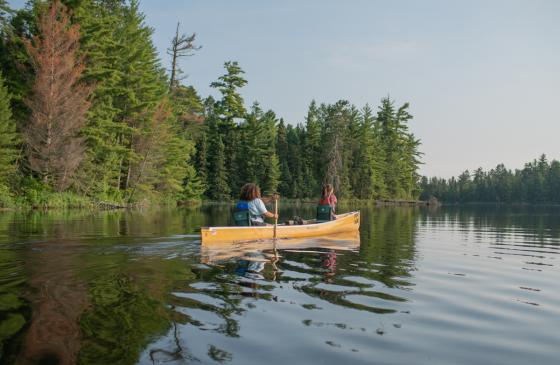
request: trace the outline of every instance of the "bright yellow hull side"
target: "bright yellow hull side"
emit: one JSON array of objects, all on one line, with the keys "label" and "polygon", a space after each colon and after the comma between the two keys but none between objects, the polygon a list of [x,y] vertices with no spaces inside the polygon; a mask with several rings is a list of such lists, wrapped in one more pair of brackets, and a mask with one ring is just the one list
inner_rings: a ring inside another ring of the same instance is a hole
[{"label": "bright yellow hull side", "polygon": [[[329,222],[304,225],[293,225],[289,226],[281,225],[277,226],[277,239],[301,238],[326,236],[346,232],[358,231],[360,222],[360,211],[342,214],[337,215],[337,219]],[[274,231],[273,226],[262,226],[240,227],[232,226],[234,227],[201,227],[201,231],[202,245],[219,245],[225,243],[230,243],[245,242],[259,240],[266,240],[273,239]]]}]

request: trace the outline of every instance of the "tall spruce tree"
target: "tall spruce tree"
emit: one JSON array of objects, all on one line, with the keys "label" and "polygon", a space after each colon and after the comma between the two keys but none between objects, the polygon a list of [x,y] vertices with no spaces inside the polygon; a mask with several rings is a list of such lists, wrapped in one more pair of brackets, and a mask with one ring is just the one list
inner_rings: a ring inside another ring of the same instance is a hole
[{"label": "tall spruce tree", "polygon": [[[225,165],[227,179],[230,191],[237,191],[243,182],[242,175],[237,162],[239,158],[238,154],[240,147],[240,139],[237,121],[245,117],[246,113],[243,98],[239,93],[239,89],[246,85],[247,81],[243,76],[244,72],[237,62],[231,61],[225,63],[226,74],[219,77],[217,81],[211,83],[210,86],[218,90],[222,95],[221,99],[216,101],[214,108],[218,123],[218,130],[221,140],[224,145]],[[211,170],[215,166],[209,166]]]},{"label": "tall spruce tree", "polygon": [[396,125],[399,143],[399,152],[400,184],[404,193],[402,197],[406,199],[411,199],[419,194],[419,189],[418,184],[420,177],[417,172],[420,162],[421,153],[419,152],[420,140],[416,138],[413,134],[409,132],[408,123],[413,117],[408,111],[409,105],[410,104],[406,103],[398,109],[396,116]]},{"label": "tall spruce tree", "polygon": [[84,0],[81,5],[76,11],[75,16],[81,27],[81,41],[82,49],[86,55],[86,68],[84,74],[84,79],[96,85],[91,107],[87,117],[87,123],[84,132],[87,141],[86,160],[84,164],[83,178],[85,187],[90,194],[97,195],[103,199],[120,200],[124,197],[120,189],[121,164],[123,159],[129,152],[123,141],[123,136],[130,132],[130,128],[122,119],[122,105],[117,105],[117,96],[128,91],[123,86],[123,81],[126,77],[121,66],[124,61],[120,48],[124,46],[121,37],[125,5],[123,0]]},{"label": "tall spruce tree", "polygon": [[[101,181],[99,194],[115,199],[130,198],[134,166],[143,159],[142,154],[137,148],[149,133],[153,133],[151,118],[167,93],[167,82],[151,39],[153,30],[144,24],[144,16],[139,9],[138,1],[134,0],[129,3],[119,0],[84,0],[77,13],[77,18],[87,32],[87,37],[83,37],[84,48],[88,55],[88,66],[85,76],[98,82],[98,91],[94,97],[94,105],[88,119],[86,134],[89,144],[89,150],[92,172],[97,181]],[[158,145],[164,149],[165,143]]]},{"label": "tall spruce tree", "polygon": [[379,132],[381,142],[383,146],[383,153],[385,169],[383,174],[388,196],[401,199],[409,199],[415,197],[419,192],[418,188],[419,176],[417,172],[420,161],[419,158],[421,154],[419,150],[420,141],[414,137],[413,133],[409,133],[407,123],[412,117],[408,111],[409,105],[407,102],[396,111],[393,101],[389,97],[382,99],[377,116],[376,123],[376,128]]},{"label": "tall spruce tree", "polygon": [[346,197],[351,197],[352,195],[349,178],[349,166],[350,160],[349,155],[350,147],[349,149],[347,134],[348,136],[349,126],[353,117],[353,111],[348,101],[342,100],[328,107],[327,116],[325,120],[325,140],[326,144],[325,153],[326,168],[323,183],[333,185],[339,196]]},{"label": "tall spruce tree", "polygon": [[240,180],[255,183],[260,183],[259,179],[260,177],[259,171],[263,169],[261,164],[264,144],[262,137],[264,133],[264,126],[262,122],[263,112],[258,103],[254,103],[246,117],[244,122],[240,125],[238,134],[240,138],[240,150],[238,154],[237,166],[239,170]]},{"label": "tall spruce tree", "polygon": [[262,144],[262,148],[263,152],[260,156],[260,169],[258,169],[258,180],[263,190],[268,193],[277,193],[280,177],[280,169],[278,157],[276,150],[277,119],[275,114],[270,110],[262,116],[260,123],[262,126],[260,140]]},{"label": "tall spruce tree", "polygon": [[[192,86],[176,85],[171,89],[170,97],[174,115],[174,119],[172,129],[174,133],[171,137],[176,148],[169,150],[170,155],[177,156],[176,159],[171,159],[170,162],[175,160],[174,167],[177,171],[183,171],[183,185],[180,199],[185,200],[198,199],[204,193],[206,177],[206,171],[201,171],[203,176],[199,177],[195,168],[199,157],[195,155],[197,146],[202,138],[205,138],[203,108],[202,103],[195,89]],[[205,139],[201,144],[206,144]]]},{"label": "tall spruce tree", "polygon": [[290,170],[289,161],[289,148],[287,138],[287,130],[283,119],[280,119],[277,130],[277,134],[276,149],[279,162],[279,167],[280,175],[278,189],[279,193],[283,196],[287,197],[291,197],[292,175]]},{"label": "tall spruce tree", "polygon": [[323,146],[321,138],[321,127],[319,119],[319,112],[315,100],[310,103],[305,121],[305,141],[304,156],[306,168],[309,172],[307,183],[309,188],[309,192],[315,192],[320,191],[320,185],[323,179],[323,166],[322,159],[323,152],[322,150]]},{"label": "tall spruce tree", "polygon": [[210,166],[208,173],[208,181],[207,196],[211,199],[220,201],[229,199],[232,192],[228,183],[228,177],[225,164],[226,157],[225,154],[225,147],[215,119],[211,117],[209,120],[209,135],[210,147],[208,153],[208,166]]},{"label": "tall spruce tree", "polygon": [[376,165],[376,157],[374,153],[375,145],[375,138],[373,124],[374,121],[371,108],[367,104],[362,111],[360,129],[357,137],[358,147],[354,152],[353,165],[353,174],[354,178],[353,185],[354,196],[361,199],[370,199],[375,197],[378,192],[379,169]]},{"label": "tall spruce tree", "polygon": [[293,127],[292,125],[288,125],[287,128],[286,139],[288,147],[287,156],[288,164],[291,175],[291,185],[289,188],[288,196],[292,198],[302,198],[306,197],[305,192],[305,182],[307,177],[304,170],[302,156],[303,145],[302,141],[303,139],[304,129],[300,126]]},{"label": "tall spruce tree", "polygon": [[156,50],[151,40],[153,30],[144,24],[144,16],[139,9],[139,4],[137,0],[132,0],[128,6],[124,8],[120,55],[123,79],[119,85],[124,92],[117,94],[115,104],[119,110],[117,118],[128,126],[129,130],[119,137],[123,146],[127,149],[127,153],[122,158],[120,162],[121,170],[121,189],[128,190],[132,167],[139,158],[138,153],[135,149],[135,139],[149,129],[149,116],[166,94],[167,87],[163,69],[159,63]]}]

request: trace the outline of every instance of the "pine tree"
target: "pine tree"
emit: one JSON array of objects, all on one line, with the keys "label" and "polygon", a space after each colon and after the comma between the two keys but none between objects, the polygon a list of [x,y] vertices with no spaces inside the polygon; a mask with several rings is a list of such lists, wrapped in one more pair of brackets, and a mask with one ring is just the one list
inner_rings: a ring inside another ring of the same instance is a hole
[{"label": "pine tree", "polygon": [[207,194],[210,199],[221,201],[230,199],[231,190],[228,184],[227,173],[225,166],[225,147],[221,137],[215,126],[211,128],[210,137],[212,147],[209,152],[209,165],[213,167],[208,171],[208,187]]},{"label": "pine tree", "polygon": [[184,138],[188,140],[195,141],[201,137],[204,127],[204,107],[200,98],[193,86],[176,85],[170,93],[170,99],[172,103],[174,113],[180,129],[179,131]]},{"label": "pine tree", "polygon": [[130,128],[130,132],[120,136],[122,142],[128,153],[121,159],[121,187],[126,191],[129,187],[129,179],[131,175],[131,169],[138,156],[133,144],[135,135],[142,134],[148,125],[146,118],[155,108],[165,95],[167,89],[163,70],[159,63],[156,50],[151,40],[153,30],[144,24],[144,16],[139,10],[139,4],[137,0],[132,0],[129,6],[124,8],[121,44],[121,63],[123,77],[119,86],[124,92],[117,94],[115,104],[119,110],[118,119]]},{"label": "pine tree", "polygon": [[[199,177],[195,166],[198,162],[200,157],[196,155],[197,151],[195,147],[200,146],[200,139],[205,138],[203,107],[201,100],[193,87],[189,87],[182,85],[175,85],[171,90],[170,96],[174,115],[173,137],[175,148],[169,151],[170,156],[176,156],[178,157],[169,161],[174,161],[176,170],[183,172],[183,182],[182,193],[180,199],[185,200],[199,199],[204,192],[206,179],[206,171],[201,171],[203,176]],[[205,139],[202,144],[206,143]],[[206,153],[205,149],[202,153]]]},{"label": "pine tree", "polygon": [[323,153],[322,149],[321,130],[321,126],[319,120],[319,112],[315,100],[313,100],[308,109],[305,126],[305,144],[304,153],[305,163],[309,173],[307,183],[310,191],[320,191],[320,184],[322,181],[324,173],[323,169],[322,158]]},{"label": "pine tree", "polygon": [[348,154],[349,148],[346,136],[352,115],[352,111],[350,105],[347,101],[339,101],[328,108],[328,113],[325,122],[325,134],[326,148],[325,152],[326,170],[323,183],[333,185],[338,195],[344,197],[351,197],[352,195],[349,178],[349,162]]},{"label": "pine tree", "polygon": [[120,0],[109,1],[97,0],[84,0],[80,7],[76,11],[75,16],[81,27],[82,33],[81,42],[83,51],[87,55],[84,79],[96,85],[91,108],[88,114],[86,127],[84,133],[87,143],[86,158],[82,180],[85,190],[104,199],[117,200],[122,199],[123,195],[120,189],[121,165],[124,158],[130,151],[123,143],[123,136],[130,133],[131,129],[119,116],[121,109],[116,101],[118,95],[128,91],[121,86],[125,77],[121,66],[124,61],[120,49],[123,45],[121,40],[124,12],[124,2]]},{"label": "pine tree", "polygon": [[283,119],[280,119],[277,130],[277,136],[276,149],[279,162],[279,166],[280,174],[278,190],[281,196],[292,197],[291,194],[290,188],[292,185],[292,176],[289,165],[288,161],[288,154],[289,148],[287,138],[287,130]]},{"label": "pine tree", "polygon": [[409,103],[406,103],[397,110],[395,110],[394,103],[390,98],[383,98],[377,115],[376,124],[376,128],[379,132],[380,140],[383,146],[383,152],[385,169],[383,173],[385,186],[387,187],[387,192],[390,197],[406,199],[414,198],[419,192],[418,183],[420,178],[417,172],[420,161],[419,158],[421,154],[419,150],[420,141],[415,138],[413,134],[408,132],[408,128],[407,123],[412,117],[408,112]]},{"label": "pine tree", "polygon": [[354,196],[363,199],[370,199],[375,197],[377,189],[377,183],[379,171],[376,168],[374,150],[375,138],[373,126],[373,117],[371,108],[367,104],[362,111],[360,130],[358,140],[358,149],[355,151],[354,166],[355,179],[354,184]]},{"label": "pine tree", "polygon": [[18,156],[18,148],[19,136],[16,130],[16,126],[12,118],[10,106],[10,97],[4,84],[2,75],[0,72],[0,185],[5,184],[7,180],[15,171],[15,162]]},{"label": "pine tree", "polygon": [[418,184],[420,177],[417,172],[420,162],[421,153],[419,152],[420,140],[415,138],[413,134],[408,132],[408,121],[412,119],[412,115],[408,112],[409,104],[406,103],[398,109],[396,116],[396,125],[399,144],[400,175],[401,185],[404,192],[403,198],[412,199],[416,197],[419,193],[419,189]]},{"label": "pine tree", "polygon": [[268,111],[262,116],[260,124],[262,125],[260,139],[263,151],[260,155],[261,160],[260,165],[261,167],[258,171],[259,178],[258,180],[263,190],[264,191],[270,194],[277,192],[280,178],[280,167],[278,157],[276,153],[276,126],[277,122],[275,114],[271,111]]},{"label": "pine tree", "polygon": [[74,173],[83,158],[83,141],[79,134],[85,123],[85,114],[89,107],[88,97],[91,92],[91,88],[80,82],[83,66],[81,58],[77,55],[79,47],[78,25],[70,26],[67,8],[56,0],[51,6],[39,19],[38,24],[39,34],[30,41],[25,41],[26,48],[31,60],[35,74],[35,81],[31,96],[26,103],[31,111],[30,120],[24,130],[24,136],[28,149],[30,168],[40,175],[44,181],[60,191],[66,189],[70,184]]},{"label": "pine tree", "polygon": [[243,99],[237,90],[248,84],[243,77],[244,72],[237,62],[227,62],[223,65],[226,70],[226,74],[218,78],[218,81],[212,82],[210,86],[217,89],[222,95],[222,98],[215,103],[214,110],[219,122],[218,125],[220,137],[224,145],[225,161],[225,167],[230,191],[237,191],[243,182],[240,169],[237,163],[238,159],[243,157],[237,155],[240,147],[239,137],[239,133],[236,120],[244,118],[246,113]]},{"label": "pine tree", "polygon": [[238,92],[238,89],[246,85],[247,81],[243,77],[244,72],[239,65],[238,62],[230,61],[224,64],[227,73],[224,75],[219,77],[218,81],[212,82],[210,86],[217,89],[222,95],[222,99],[217,102],[215,108],[217,114],[221,121],[221,124],[228,128],[232,128],[235,124],[235,118],[244,118],[246,111],[243,99]]},{"label": "pine tree", "polygon": [[201,135],[196,145],[196,151],[194,161],[194,169],[198,177],[203,188],[202,193],[204,193],[204,187],[208,187],[208,167],[207,169],[208,162],[208,158],[207,154],[208,148],[207,135],[207,131],[203,130]]},{"label": "pine tree", "polygon": [[258,103],[254,103],[249,113],[246,117],[244,122],[240,126],[238,134],[240,138],[240,150],[238,154],[238,159],[236,164],[240,175],[238,180],[246,182],[259,183],[259,170],[262,170],[261,162],[263,150],[262,146],[264,144],[262,140],[263,128],[261,121],[263,113]]},{"label": "pine tree", "polygon": [[305,175],[301,157],[303,148],[302,139],[304,132],[303,128],[300,126],[293,127],[292,125],[288,125],[287,128],[286,138],[288,147],[287,160],[292,179],[291,180],[291,185],[289,188],[288,196],[292,198],[302,198],[306,197],[305,192],[305,183],[307,176]]},{"label": "pine tree", "polygon": [[98,91],[94,97],[94,106],[88,118],[88,127],[85,132],[88,139],[91,172],[96,181],[102,181],[100,194],[115,199],[124,198],[124,192],[131,188],[132,168],[143,157],[135,149],[135,139],[150,132],[150,119],[157,107],[161,103],[167,92],[167,83],[163,69],[159,63],[156,50],[151,41],[152,29],[144,25],[144,16],[139,10],[138,1],[132,0],[128,6],[123,0],[85,0],[78,12],[77,18],[87,31],[87,36],[83,40],[85,50],[88,55],[88,67],[86,71],[86,78],[97,81]]}]

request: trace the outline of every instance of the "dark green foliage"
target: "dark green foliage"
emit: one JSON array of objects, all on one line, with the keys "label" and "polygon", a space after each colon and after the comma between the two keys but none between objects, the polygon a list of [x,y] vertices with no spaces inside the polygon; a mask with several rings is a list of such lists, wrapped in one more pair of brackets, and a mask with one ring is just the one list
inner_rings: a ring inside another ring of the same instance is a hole
[{"label": "dark green foliage", "polygon": [[418,149],[420,141],[415,138],[413,134],[409,133],[407,123],[412,117],[408,112],[409,103],[405,104],[398,109],[395,109],[394,102],[387,98],[383,98],[377,115],[376,124],[376,130],[379,132],[380,140],[383,150],[383,162],[386,167],[384,170],[384,180],[388,196],[394,198],[410,199],[415,197],[419,193],[418,186],[419,175],[417,173],[418,166],[420,163],[419,158],[421,154]]},{"label": "dark green foliage", "polygon": [[24,103],[24,99],[29,93],[32,85],[33,75],[31,72],[22,72],[23,69],[28,71],[32,69],[29,61],[29,57],[25,49],[24,40],[29,38],[37,32],[36,25],[36,19],[44,8],[44,4],[34,2],[28,2],[24,8],[14,12],[9,20],[9,24],[3,27],[0,32],[0,70],[3,74],[5,80],[5,84],[11,95],[12,114],[18,126],[24,126],[28,115],[28,110]]},{"label": "dark green foliage", "polygon": [[7,183],[8,178],[15,173],[15,162],[19,152],[18,148],[19,136],[16,130],[16,126],[12,118],[10,104],[10,98],[3,81],[2,75],[0,72],[0,186]]},{"label": "dark green foliage", "polygon": [[377,118],[373,116],[373,112],[369,106],[364,107],[361,111],[345,100],[329,105],[323,104],[318,107],[314,100],[310,105],[305,126],[301,125],[294,127],[280,123],[277,130],[277,152],[280,162],[280,192],[285,196],[293,198],[317,198],[322,183],[333,183],[338,196],[345,198],[374,199],[384,198],[413,199],[419,195],[418,184],[419,142],[408,130],[406,123],[412,117],[407,113],[408,103],[396,111],[391,100],[383,99]]},{"label": "dark green foliage", "polygon": [[228,200],[231,192],[228,182],[228,177],[225,164],[225,147],[215,122],[211,120],[209,128],[209,139],[211,143],[208,154],[208,164],[209,168],[208,175],[208,187],[207,194],[209,198],[216,200]]},{"label": "dark green foliage", "polygon": [[216,102],[215,111],[225,127],[229,128],[233,128],[236,118],[243,118],[246,112],[243,99],[239,93],[238,90],[247,84],[247,82],[243,77],[244,72],[239,65],[238,62],[230,62],[225,62],[224,67],[227,73],[219,78],[218,81],[212,82],[210,86],[217,89],[222,95],[222,99]]},{"label": "dark green foliage", "polygon": [[163,116],[164,111],[160,109],[168,91],[165,78],[154,46],[151,41],[152,29],[144,25],[144,15],[139,11],[137,2],[133,1],[128,5],[122,1],[84,0],[78,9],[76,17],[84,30],[83,43],[88,62],[86,78],[98,85],[86,132],[89,144],[89,157],[84,176],[97,182],[92,193],[110,200],[137,200],[139,190],[149,195],[155,192],[161,198],[198,198],[203,188],[190,161],[194,153],[194,138],[200,134],[202,105],[196,91],[191,87],[176,85],[169,96],[171,115]]},{"label": "dark green foliage", "polygon": [[442,201],[452,203],[484,202],[499,203],[560,203],[560,163],[556,160],[549,162],[544,154],[539,159],[525,164],[524,169],[509,170],[501,163],[495,168],[485,172],[482,168],[477,169],[472,174],[467,170],[456,178],[444,179],[423,177],[421,184],[422,193],[420,197],[428,199],[433,196]]},{"label": "dark green foliage", "polygon": [[292,180],[292,175],[289,167],[288,158],[287,160],[289,146],[287,140],[287,130],[283,119],[280,119],[277,130],[277,136],[276,147],[277,153],[279,160],[279,170],[281,179],[278,188],[278,192],[283,196],[289,196],[290,190],[290,183]]},{"label": "dark green foliage", "polygon": [[[240,185],[244,183],[242,173],[239,164],[239,160],[244,158],[244,156],[239,155],[241,146],[239,141],[240,135],[238,121],[246,116],[246,111],[243,99],[239,93],[239,89],[246,85],[247,81],[243,77],[244,72],[237,62],[229,62],[223,64],[227,72],[216,81],[211,83],[210,86],[217,89],[221,94],[221,99],[216,101],[213,107],[213,116],[217,124],[217,132],[224,146],[224,162],[225,174],[230,191],[236,191]],[[210,169],[214,168],[209,164]]]},{"label": "dark green foliage", "polygon": [[277,123],[275,114],[271,111],[264,113],[256,102],[252,108],[246,119],[239,127],[240,145],[237,165],[240,171],[242,184],[244,182],[254,182],[260,185],[263,191],[270,194],[276,192],[278,187],[280,174],[279,163],[276,148],[276,125]]}]

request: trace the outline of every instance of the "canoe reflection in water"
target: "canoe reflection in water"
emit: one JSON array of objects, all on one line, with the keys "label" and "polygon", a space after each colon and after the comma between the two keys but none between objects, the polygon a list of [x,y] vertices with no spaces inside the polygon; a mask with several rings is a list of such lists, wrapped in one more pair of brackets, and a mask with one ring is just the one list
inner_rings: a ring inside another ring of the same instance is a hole
[{"label": "canoe reflection in water", "polygon": [[357,251],[360,246],[359,232],[347,232],[341,234],[305,239],[289,239],[267,240],[243,243],[222,244],[218,247],[201,246],[201,262],[205,264],[218,265],[227,261],[237,260],[236,273],[237,275],[255,279],[263,279],[263,272],[267,264],[271,266],[271,270],[274,277],[279,273],[276,263],[281,260],[283,251],[294,252],[305,252],[322,254],[322,267],[325,271],[325,282],[333,279],[336,269],[337,251]]}]

